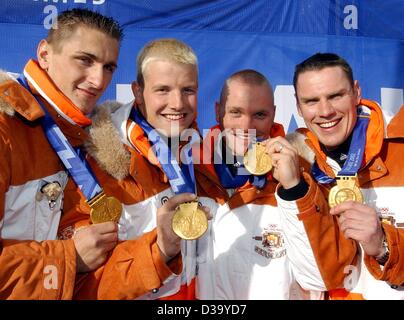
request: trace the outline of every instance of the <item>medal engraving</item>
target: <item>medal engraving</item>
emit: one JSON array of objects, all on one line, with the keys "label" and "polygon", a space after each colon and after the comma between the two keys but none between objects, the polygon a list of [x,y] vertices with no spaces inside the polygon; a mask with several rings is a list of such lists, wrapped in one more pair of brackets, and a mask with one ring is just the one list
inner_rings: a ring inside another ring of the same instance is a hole
[{"label": "medal engraving", "polygon": [[197,201],[191,201],[193,202],[183,203],[178,206],[172,220],[172,228],[175,233],[181,238],[185,240],[193,240],[197,239],[203,235],[206,231],[208,227],[208,222],[205,214],[203,210],[199,208]]},{"label": "medal engraving", "polygon": [[244,165],[247,170],[251,173],[255,175],[264,175],[269,172],[272,168],[272,160],[270,156],[266,153],[266,149],[262,144],[258,142],[251,147],[244,155]]},{"label": "medal engraving", "polygon": [[121,215],[122,209],[122,204],[114,197],[108,197],[102,192],[94,198],[88,203],[91,208],[90,214],[91,220],[93,224],[105,222],[112,221],[116,223],[119,221]]},{"label": "medal engraving", "polygon": [[337,176],[337,185],[333,187],[330,191],[328,199],[329,204],[331,208],[336,206],[346,201],[355,201],[363,203],[363,196],[360,190],[356,184],[356,176]]}]

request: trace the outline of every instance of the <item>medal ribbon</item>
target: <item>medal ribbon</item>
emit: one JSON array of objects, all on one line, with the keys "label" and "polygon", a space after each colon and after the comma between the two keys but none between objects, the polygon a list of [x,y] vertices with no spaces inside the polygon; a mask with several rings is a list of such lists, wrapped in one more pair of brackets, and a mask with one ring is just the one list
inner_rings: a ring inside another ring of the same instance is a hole
[{"label": "medal ribbon", "polygon": [[[355,176],[359,169],[362,163],[365,148],[366,144],[366,133],[370,118],[370,113],[364,110],[364,107],[361,106],[357,108],[358,118],[353,131],[353,134],[347,158],[342,168],[337,175],[340,176]],[[312,174],[315,179],[321,184],[327,184],[335,182],[335,180],[324,173],[318,166],[316,161],[312,167]]]},{"label": "medal ribbon", "polygon": [[41,125],[50,144],[57,154],[65,167],[85,197],[89,201],[103,191],[91,170],[85,158],[85,155],[77,148],[76,150],[72,147],[63,133],[53,120],[46,108],[44,106],[39,98],[33,94],[28,84],[27,80],[23,75],[18,78],[19,83],[25,87],[35,98],[46,115],[41,120]]},{"label": "medal ribbon", "polygon": [[[218,155],[221,161],[218,163],[214,163],[215,170],[223,187],[233,189],[238,188],[244,185],[248,180],[252,184],[259,189],[261,189],[265,187],[267,180],[266,175],[257,176],[252,174],[245,169],[244,164],[240,164],[236,169],[235,173],[232,172],[228,165],[223,158],[224,158],[221,151]],[[223,150],[219,146],[216,150]],[[221,140],[220,139],[219,144]]]},{"label": "medal ribbon", "polygon": [[192,137],[190,142],[187,143],[181,150],[183,161],[180,165],[167,144],[155,128],[152,127],[140,113],[136,108],[132,108],[131,114],[130,116],[132,120],[142,128],[152,145],[152,149],[169,181],[170,184],[175,194],[185,193],[187,192],[196,194],[196,183],[192,158],[192,143],[200,137]]}]

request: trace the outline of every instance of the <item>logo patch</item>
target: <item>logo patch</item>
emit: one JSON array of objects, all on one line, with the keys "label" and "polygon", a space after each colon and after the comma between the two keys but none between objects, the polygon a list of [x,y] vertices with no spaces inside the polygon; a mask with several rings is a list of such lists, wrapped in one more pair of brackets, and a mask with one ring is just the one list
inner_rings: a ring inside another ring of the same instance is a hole
[{"label": "logo patch", "polygon": [[255,245],[254,251],[264,257],[268,259],[272,259],[279,258],[286,255],[286,250],[284,247],[284,238],[281,230],[275,225],[271,225],[264,229],[261,236],[257,236],[253,237],[254,240],[261,241],[260,245]]}]

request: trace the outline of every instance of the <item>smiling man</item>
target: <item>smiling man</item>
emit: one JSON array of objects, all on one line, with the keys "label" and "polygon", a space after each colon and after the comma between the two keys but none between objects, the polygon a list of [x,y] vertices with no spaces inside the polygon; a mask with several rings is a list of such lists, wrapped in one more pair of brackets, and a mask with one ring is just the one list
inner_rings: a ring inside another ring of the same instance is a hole
[{"label": "smiling man", "polygon": [[283,135],[283,128],[278,124],[274,125],[275,109],[273,93],[271,86],[267,80],[261,75],[252,71],[244,70],[243,72],[237,73],[227,79],[221,93],[220,102],[216,102],[216,119],[219,124],[221,129],[225,130],[226,140],[226,145],[233,151],[234,155],[243,156],[252,140],[253,137],[265,139],[271,136],[270,131],[272,130],[272,136]]},{"label": "smiling man", "polygon": [[[224,83],[219,100],[216,104],[216,117],[218,125],[212,128],[204,140],[203,162],[196,167],[199,180],[208,179],[216,184],[216,188],[205,190],[209,195],[217,200],[218,208],[213,212],[214,216],[210,228],[205,236],[198,240],[198,297],[202,299],[268,299],[320,299],[325,288],[307,237],[304,230],[304,224],[298,219],[299,213],[317,214],[316,207],[324,208],[325,198],[318,192],[316,183],[306,174],[301,174],[297,151],[285,140],[283,126],[274,122],[275,108],[272,88],[268,80],[260,73],[254,70],[241,70],[231,75]],[[250,143],[255,143],[257,139],[265,139],[274,166],[273,170],[264,174],[247,173],[243,159]],[[297,246],[289,246],[293,241]]]},{"label": "smiling man", "polygon": [[[173,231],[172,220],[178,206],[186,202],[196,203],[196,193],[200,204],[207,205],[214,203],[199,193],[200,187],[195,179],[192,163],[182,163],[177,156],[180,148],[180,136],[187,128],[196,127],[195,121],[197,108],[198,76],[198,67],[196,55],[188,45],[176,39],[157,39],[145,45],[140,52],[137,59],[137,79],[132,86],[135,100],[117,108],[113,106],[112,110],[100,107],[94,118],[90,133],[92,140],[89,150],[89,162],[106,193],[115,196],[123,205],[123,212],[119,224],[119,239],[123,240],[114,249],[104,267],[94,272],[83,280],[77,288],[75,298],[80,299],[132,299],[140,297],[144,299],[190,299],[195,297],[196,255],[195,251],[196,245],[195,241],[184,241]],[[85,211],[81,216],[73,211],[66,213],[61,227],[62,233],[66,230],[77,229],[82,225],[88,223],[89,215]],[[201,205],[199,213],[204,217],[208,210]]]},{"label": "smiling man", "polygon": [[[354,81],[352,70],[348,63],[337,55],[329,53],[317,53],[296,66],[294,80],[298,112],[303,118],[308,130],[304,130],[307,145],[315,154],[315,161],[312,167],[312,173],[329,199],[331,214],[338,218],[339,229],[328,235],[324,231],[320,247],[324,250],[318,250],[320,266],[326,279],[332,279],[335,275],[327,271],[327,266],[333,258],[325,259],[331,241],[338,241],[342,248],[336,252],[337,259],[357,253],[351,249],[357,244],[359,252],[358,258],[365,261],[346,266],[347,278],[345,282],[344,290],[333,290],[329,293],[332,298],[399,299],[404,299],[402,287],[394,286],[381,280],[389,279],[390,272],[396,273],[395,264],[398,259],[400,237],[396,227],[402,225],[404,217],[400,200],[404,186],[400,161],[404,151],[402,142],[397,135],[390,139],[384,137],[384,123],[381,109],[377,103],[361,98],[361,91],[358,81]],[[351,240],[352,246],[346,245]],[[341,232],[346,239],[339,236]]]},{"label": "smiling man", "polygon": [[75,208],[75,201],[82,192],[91,196],[100,191],[100,185],[92,185],[83,189],[81,182],[90,180],[91,175],[88,171],[79,169],[82,162],[78,153],[88,136],[84,128],[92,123],[88,117],[110,82],[117,65],[122,30],[114,20],[84,9],[74,9],[60,14],[47,37],[38,44],[37,61],[29,59],[20,78],[15,79],[2,72],[0,87],[0,239],[0,299],[71,299],[77,273],[84,273],[97,268],[104,262],[108,253],[117,244],[117,228],[114,222],[106,222],[83,229],[76,233],[73,240],[55,240],[62,212]]}]

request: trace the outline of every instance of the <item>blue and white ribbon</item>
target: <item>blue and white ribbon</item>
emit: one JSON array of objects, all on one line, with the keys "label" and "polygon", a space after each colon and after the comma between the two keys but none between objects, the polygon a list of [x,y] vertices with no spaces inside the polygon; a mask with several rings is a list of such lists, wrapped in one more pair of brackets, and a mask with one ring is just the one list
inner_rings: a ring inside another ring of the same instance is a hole
[{"label": "blue and white ribbon", "polygon": [[[338,173],[337,176],[355,176],[359,169],[362,163],[364,152],[366,145],[366,134],[370,118],[370,110],[363,106],[357,108],[358,117],[354,128],[350,146],[347,158],[342,168]],[[327,175],[318,167],[316,162],[312,167],[312,174],[315,179],[321,184],[327,184],[335,182],[335,180]]]},{"label": "blue and white ribbon", "polygon": [[192,136],[192,140],[186,144],[182,149],[181,159],[183,160],[180,166],[176,158],[172,153],[171,150],[165,141],[160,135],[156,129],[151,126],[135,107],[131,112],[131,119],[143,129],[149,140],[152,146],[152,149],[164,171],[175,194],[185,193],[187,192],[196,194],[196,182],[192,158],[192,145],[198,137]]},{"label": "blue and white ribbon", "polygon": [[85,158],[84,152],[83,154],[78,147],[76,151],[70,144],[65,136],[53,120],[46,108],[44,106],[39,98],[33,94],[28,84],[27,80],[23,75],[18,78],[19,83],[25,87],[35,98],[43,110],[46,115],[41,120],[41,124],[44,130],[46,136],[50,144],[57,154],[65,167],[85,197],[89,201],[103,190],[102,189],[91,170]]}]

